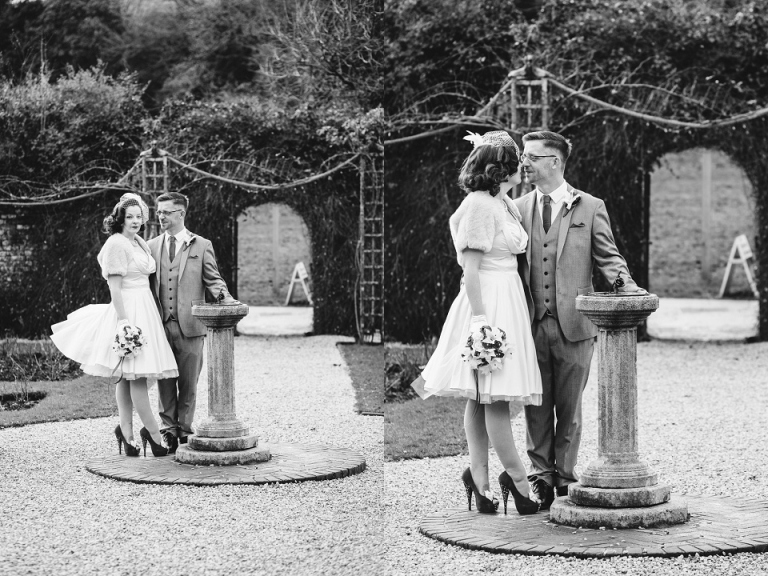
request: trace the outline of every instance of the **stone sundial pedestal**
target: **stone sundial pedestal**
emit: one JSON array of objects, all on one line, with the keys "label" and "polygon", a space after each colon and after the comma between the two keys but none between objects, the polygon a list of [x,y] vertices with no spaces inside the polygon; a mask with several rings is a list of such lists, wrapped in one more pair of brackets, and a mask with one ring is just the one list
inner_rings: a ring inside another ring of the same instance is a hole
[{"label": "stone sundial pedestal", "polygon": [[568,498],[558,498],[550,508],[550,519],[556,523],[577,527],[598,528],[625,528],[648,527],[685,523],[689,518],[686,502],[671,501],[669,487],[659,483],[657,474],[644,462],[639,459],[638,449],[637,386],[636,354],[637,348],[637,325],[658,308],[659,300],[656,295],[630,295],[626,293],[595,293],[576,297],[576,308],[598,326],[598,358],[599,364],[598,383],[599,405],[598,458],[589,464],[578,482],[569,486]]},{"label": "stone sundial pedestal", "polygon": [[[207,326],[206,350],[208,366],[208,415],[195,426],[196,433],[190,436],[187,444],[179,446],[174,457],[128,458],[114,450],[111,454],[93,457],[86,464],[86,469],[94,474],[118,480],[151,484],[212,486],[238,484],[254,485],[315,480],[331,480],[362,473],[366,467],[365,456],[350,449],[311,443],[270,442],[268,446],[259,445],[259,439],[236,413],[234,370],[234,330],[237,323],[249,313],[249,306],[238,303],[194,305],[191,312]],[[241,342],[241,347],[258,354],[259,340],[255,339],[249,342]],[[253,384],[253,374],[244,374],[246,384]],[[273,358],[264,358],[265,363],[278,361]],[[312,375],[307,373],[307,379],[311,381]]]},{"label": "stone sundial pedestal", "polygon": [[270,460],[270,448],[258,446],[258,437],[250,431],[249,426],[236,415],[234,376],[234,326],[249,313],[249,306],[239,303],[235,305],[209,304],[192,306],[192,314],[207,326],[206,350],[208,361],[208,416],[196,426],[196,433],[190,436],[187,445],[180,446],[176,453],[176,462],[203,465],[241,465]]}]

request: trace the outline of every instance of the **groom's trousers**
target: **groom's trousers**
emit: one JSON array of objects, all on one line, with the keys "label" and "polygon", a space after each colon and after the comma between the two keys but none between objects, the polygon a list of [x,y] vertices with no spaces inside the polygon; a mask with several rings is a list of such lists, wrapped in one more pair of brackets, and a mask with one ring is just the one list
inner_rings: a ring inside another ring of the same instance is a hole
[{"label": "groom's trousers", "polygon": [[158,381],[158,399],[161,422],[161,432],[167,432],[179,437],[183,437],[193,434],[192,427],[196,403],[197,382],[202,368],[204,336],[187,337],[181,332],[177,319],[168,319],[164,324],[166,337],[170,345],[177,363],[179,374],[178,378],[162,379]]},{"label": "groom's trousers", "polygon": [[543,392],[541,406],[525,406],[527,433],[527,452],[533,468],[528,478],[532,482],[541,478],[553,487],[565,486],[578,480],[575,469],[580,442],[582,425],[581,403],[583,391],[587,383],[594,346],[595,338],[572,342],[566,339],[557,319],[550,315],[545,315],[539,320],[533,320],[532,329],[542,381]]}]

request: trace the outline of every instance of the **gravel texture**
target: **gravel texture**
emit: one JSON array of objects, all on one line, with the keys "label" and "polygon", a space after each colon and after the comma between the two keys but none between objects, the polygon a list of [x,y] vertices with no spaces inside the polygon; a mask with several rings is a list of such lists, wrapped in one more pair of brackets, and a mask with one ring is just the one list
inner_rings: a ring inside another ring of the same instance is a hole
[{"label": "gravel texture", "polygon": [[[690,493],[768,500],[768,441],[768,344],[709,344],[653,341],[638,346],[639,442],[641,457],[660,473],[660,481],[670,484],[674,495]],[[385,470],[388,492],[385,509],[388,524],[400,533],[389,548],[390,574],[409,575],[499,573],[532,576],[553,574],[595,576],[606,574],[652,575],[768,575],[768,554],[743,554],[672,559],[652,558],[573,559],[499,554],[467,550],[427,538],[418,532],[419,519],[441,509],[467,506],[459,475],[468,464],[466,455],[448,458],[386,462]],[[579,470],[597,456],[597,363],[595,358],[583,401],[584,422]],[[521,414],[512,422],[518,448],[525,448],[524,418]],[[497,458],[491,455],[491,478],[503,471]]]},{"label": "gravel texture", "polygon": [[[117,449],[112,432],[117,418],[108,418],[44,424],[0,431],[0,575],[40,574],[134,574],[172,576],[186,574],[263,574],[267,575],[383,573],[387,538],[381,538],[383,469],[382,418],[356,415],[354,407],[354,391],[335,343],[346,338],[323,336],[307,338],[236,338],[235,345],[237,412],[251,421],[263,441],[320,443],[352,449],[365,455],[368,467],[362,474],[331,481],[255,486],[200,487],[145,485],[109,480],[85,471],[84,464],[88,457],[111,454]],[[198,419],[207,414],[207,381],[204,367],[198,391]],[[140,426],[137,416],[134,422],[136,434]]]},{"label": "gravel texture", "polygon": [[[382,419],[354,414],[354,393],[333,337],[291,338],[239,338],[235,341],[238,413],[249,419],[264,440],[287,442],[319,442],[363,452],[369,467],[364,473],[339,480],[263,486],[196,487],[143,485],[113,481],[88,473],[82,465],[88,457],[114,452],[113,418],[44,424],[0,431],[0,574],[145,574],[149,575],[288,574],[456,575],[485,573],[537,575],[768,575],[768,555],[744,554],[676,559],[620,558],[593,560],[490,554],[441,543],[418,534],[419,519],[442,508],[465,505],[459,474],[467,464],[467,456],[383,463]],[[692,493],[768,499],[768,442],[764,441],[768,420],[768,344],[687,344],[656,341],[638,346],[640,452],[677,494]],[[595,364],[584,398],[584,429],[580,466],[597,456],[596,368]],[[512,423],[519,447],[524,445],[524,420],[520,416]],[[199,415],[206,414],[205,371],[200,384]],[[492,473],[502,471],[494,456]]]}]

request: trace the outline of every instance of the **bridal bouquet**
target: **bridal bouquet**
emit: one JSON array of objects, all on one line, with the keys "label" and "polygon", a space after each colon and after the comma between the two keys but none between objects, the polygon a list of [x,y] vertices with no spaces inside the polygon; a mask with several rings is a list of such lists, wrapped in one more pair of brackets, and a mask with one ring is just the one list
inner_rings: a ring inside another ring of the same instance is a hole
[{"label": "bridal bouquet", "polygon": [[137,326],[132,326],[126,323],[119,326],[111,349],[123,358],[138,356],[147,343],[146,339],[143,335],[142,330]]},{"label": "bridal bouquet", "polygon": [[511,348],[506,339],[506,332],[500,328],[486,325],[476,329],[469,336],[466,344],[461,354],[463,361],[468,362],[470,367],[482,374],[487,374],[501,368],[504,357],[511,353]]}]

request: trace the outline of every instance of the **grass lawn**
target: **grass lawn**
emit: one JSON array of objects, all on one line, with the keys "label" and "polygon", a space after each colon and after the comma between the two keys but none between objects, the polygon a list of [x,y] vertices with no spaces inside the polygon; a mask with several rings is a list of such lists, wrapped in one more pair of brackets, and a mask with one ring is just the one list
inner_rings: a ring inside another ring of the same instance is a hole
[{"label": "grass lawn", "polygon": [[357,409],[359,413],[384,414],[384,346],[352,344],[339,344],[338,347],[348,368],[356,394]]},{"label": "grass lawn", "polygon": [[[32,408],[21,410],[8,410],[0,411],[0,428],[11,427],[44,422],[59,421],[110,416],[116,413],[113,386],[109,385],[109,379],[84,375],[73,380],[59,381],[44,381],[30,382],[28,386],[29,391],[47,392],[47,396]],[[0,393],[8,393],[18,389],[18,385],[10,382],[0,382]]]},{"label": "grass lawn", "polygon": [[387,403],[385,409],[384,433],[385,459],[391,461],[410,459],[447,456],[467,453],[467,449],[463,426],[463,417],[466,401],[462,399],[432,397],[426,400],[418,398],[400,403]]}]

